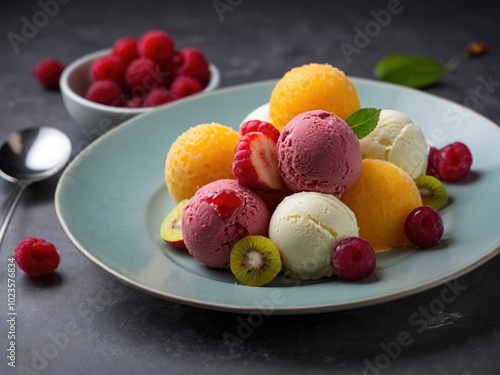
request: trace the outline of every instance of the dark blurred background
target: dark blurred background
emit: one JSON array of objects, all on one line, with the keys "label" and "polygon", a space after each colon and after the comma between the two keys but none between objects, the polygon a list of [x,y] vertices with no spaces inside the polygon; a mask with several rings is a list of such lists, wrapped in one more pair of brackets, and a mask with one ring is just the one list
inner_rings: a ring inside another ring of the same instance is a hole
[{"label": "dark blurred background", "polygon": [[[68,64],[82,55],[96,50],[110,47],[117,38],[127,35],[137,37],[150,28],[161,28],[169,32],[175,39],[177,47],[197,46],[221,69],[223,86],[281,77],[289,68],[309,62],[328,62],[345,71],[348,75],[373,78],[372,71],[377,61],[389,53],[398,52],[431,56],[444,63],[463,50],[472,41],[482,41],[488,44],[488,55],[466,60],[453,72],[428,91],[460,103],[477,86],[477,76],[487,76],[496,70],[500,61],[500,50],[497,37],[500,32],[498,17],[500,6],[493,1],[360,1],[266,1],[262,0],[150,1],[98,1],[66,0],[12,1],[2,2],[0,17],[0,60],[2,96],[0,107],[5,121],[28,125],[42,121],[57,125],[70,121],[63,110],[59,94],[44,91],[30,75],[30,68],[42,57],[55,57]],[[490,100],[481,102],[477,110],[495,120],[500,118],[499,95],[493,95]],[[27,20],[44,25],[14,47],[8,35],[14,33],[22,37]],[[41,3],[56,3],[58,8],[53,16],[49,16],[47,22],[35,15],[43,9]],[[392,6],[398,13],[391,13],[389,21],[378,21],[379,28],[370,27],[369,23],[377,20],[375,14],[384,19],[383,14]],[[361,37],[355,45],[357,30],[367,31],[376,34],[365,43]],[[347,56],[342,50],[341,43],[363,47]],[[46,111],[51,105],[62,110]]]}]

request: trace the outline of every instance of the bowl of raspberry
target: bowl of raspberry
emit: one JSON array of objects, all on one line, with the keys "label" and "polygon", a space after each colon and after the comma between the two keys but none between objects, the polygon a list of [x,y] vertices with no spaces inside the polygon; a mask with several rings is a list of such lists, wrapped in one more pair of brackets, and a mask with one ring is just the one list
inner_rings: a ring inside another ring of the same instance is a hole
[{"label": "bowl of raspberry", "polygon": [[220,86],[220,74],[216,66],[210,63],[202,51],[195,47],[175,48],[173,38],[163,30],[150,30],[137,39],[126,37],[116,40],[111,49],[106,49],[91,53],[78,59],[66,67],[61,75],[59,83],[65,107],[73,120],[95,138],[103,134],[115,126],[136,115],[152,111],[162,106],[196,94],[213,91]]}]

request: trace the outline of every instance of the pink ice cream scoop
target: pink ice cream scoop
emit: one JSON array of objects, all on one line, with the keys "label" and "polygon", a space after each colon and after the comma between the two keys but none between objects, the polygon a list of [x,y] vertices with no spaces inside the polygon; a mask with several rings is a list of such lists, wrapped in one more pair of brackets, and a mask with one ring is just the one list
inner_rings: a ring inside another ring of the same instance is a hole
[{"label": "pink ice cream scoop", "polygon": [[235,243],[242,238],[248,235],[267,235],[269,224],[270,214],[263,200],[253,191],[239,184],[237,180],[221,179],[208,184],[200,188],[190,200],[184,211],[182,221],[182,230],[185,244],[190,254],[203,265],[210,268],[229,268],[230,253]]},{"label": "pink ice cream scoop", "polygon": [[332,194],[338,198],[355,183],[360,174],[362,157],[359,140],[344,120],[332,113],[321,110],[313,110],[298,115],[289,122],[283,129],[277,143],[277,155],[279,172],[283,180],[293,192],[308,191]]}]

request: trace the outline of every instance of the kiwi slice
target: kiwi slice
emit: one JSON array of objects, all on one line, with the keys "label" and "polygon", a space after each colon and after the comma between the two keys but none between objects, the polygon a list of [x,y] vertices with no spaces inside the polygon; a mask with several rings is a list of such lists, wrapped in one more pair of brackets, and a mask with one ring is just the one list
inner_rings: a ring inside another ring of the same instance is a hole
[{"label": "kiwi slice", "polygon": [[256,236],[247,236],[238,241],[233,247],[230,256],[230,269],[238,281],[245,285],[254,286],[261,286],[271,281],[280,272],[282,265],[279,251],[275,244],[269,239],[263,236],[254,235]]},{"label": "kiwi slice", "polygon": [[163,240],[168,243],[178,248],[186,249],[182,232],[182,219],[183,213],[186,207],[189,202],[189,199],[184,199],[177,204],[167,215],[162,222],[160,229],[160,235]]},{"label": "kiwi slice", "polygon": [[448,194],[446,190],[441,181],[434,177],[429,175],[424,175],[414,179],[414,180],[419,190],[422,200],[423,204],[430,206],[438,210],[442,208],[446,203],[448,199]]}]

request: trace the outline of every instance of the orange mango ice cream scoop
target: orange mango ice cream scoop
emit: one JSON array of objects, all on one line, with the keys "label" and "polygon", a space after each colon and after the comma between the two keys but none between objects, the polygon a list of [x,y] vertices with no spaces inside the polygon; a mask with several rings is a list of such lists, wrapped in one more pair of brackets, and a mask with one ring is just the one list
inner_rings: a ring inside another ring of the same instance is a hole
[{"label": "orange mango ice cream scoop", "polygon": [[344,120],[353,112],[360,108],[360,104],[357,91],[353,84],[342,71],[328,64],[317,64],[313,63],[294,68],[287,72],[278,82],[272,91],[269,103],[270,107],[269,111],[272,124],[280,131],[291,120],[296,116],[304,112],[314,110],[321,110],[332,112]]},{"label": "orange mango ice cream scoop", "polygon": [[239,133],[233,129],[217,123],[210,123],[195,126],[182,133],[171,146],[166,158],[165,169],[165,180],[170,194],[176,202],[191,198],[199,188],[211,182],[221,179],[236,179],[232,171],[232,163],[234,150],[240,138]]},{"label": "orange mango ice cream scoop", "polygon": [[341,199],[355,214],[359,228],[359,236],[369,241],[375,251],[380,252],[398,246],[409,245],[410,243],[404,232],[404,223],[407,216],[413,209],[422,205],[420,193],[412,178],[405,172],[394,164],[385,161],[372,159],[363,159],[360,176],[353,186],[342,195]]}]

